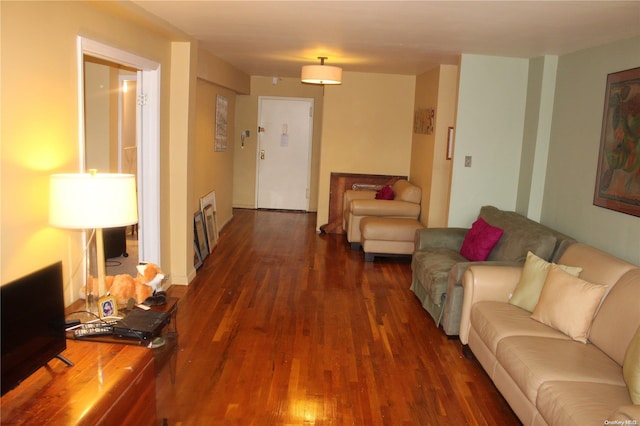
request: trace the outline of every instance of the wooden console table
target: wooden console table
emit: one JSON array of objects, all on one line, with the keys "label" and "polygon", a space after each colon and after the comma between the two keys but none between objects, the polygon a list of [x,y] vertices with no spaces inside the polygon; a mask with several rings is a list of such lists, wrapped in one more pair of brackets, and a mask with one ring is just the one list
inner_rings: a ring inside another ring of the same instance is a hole
[{"label": "wooden console table", "polygon": [[152,351],[144,347],[119,344],[86,342],[74,340],[67,340],[67,349],[61,354],[76,365],[70,367],[58,359],[54,359],[22,382],[19,386],[2,396],[1,403],[1,424],[6,425],[19,424],[52,425],[157,425],[156,411],[154,359]]},{"label": "wooden console table", "polygon": [[320,231],[327,233],[337,233],[339,234],[344,232],[342,225],[344,208],[343,203],[343,194],[347,189],[351,189],[354,184],[367,185],[381,185],[392,184],[399,179],[407,179],[407,176],[383,175],[361,174],[332,172],[330,179],[330,189],[329,212],[328,216],[329,223],[321,226]]},{"label": "wooden console table", "polygon": [[[152,306],[152,310],[169,313],[170,320],[162,334],[168,343],[154,350],[146,347],[149,342],[105,336],[98,336],[82,339],[67,339],[67,349],[61,354],[76,365],[70,367],[55,358],[1,398],[1,425],[122,425],[157,425],[155,373],[169,360],[173,384],[175,377],[175,366],[178,341],[177,322],[178,298],[168,297],[166,305]],[[84,301],[78,301],[66,309],[68,314],[83,309]]]},{"label": "wooden console table", "polygon": [[[165,312],[169,314],[169,322],[162,327],[161,335],[165,341],[165,345],[151,349],[154,357],[156,372],[160,372],[168,360],[169,362],[170,374],[172,383],[175,383],[176,359],[178,347],[178,333],[177,324],[178,298],[174,297],[166,297],[166,304],[149,307],[154,311],[161,312]],[[147,347],[151,342],[142,340],[117,337],[116,336],[102,335],[100,336],[86,337],[78,340],[105,343],[114,343],[141,346]],[[83,309],[82,301],[78,301],[69,307],[66,311],[73,312]],[[74,339],[73,334],[69,332],[66,337],[69,339]]]}]

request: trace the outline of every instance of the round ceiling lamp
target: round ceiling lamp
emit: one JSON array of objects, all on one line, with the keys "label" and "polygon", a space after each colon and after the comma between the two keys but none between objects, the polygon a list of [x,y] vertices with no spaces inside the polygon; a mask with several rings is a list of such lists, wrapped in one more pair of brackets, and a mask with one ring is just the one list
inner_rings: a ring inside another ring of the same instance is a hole
[{"label": "round ceiling lamp", "polygon": [[301,80],[303,83],[329,85],[338,85],[342,83],[342,69],[339,67],[325,65],[324,62],[327,57],[318,57],[320,60],[320,65],[306,65],[302,67],[301,74]]}]

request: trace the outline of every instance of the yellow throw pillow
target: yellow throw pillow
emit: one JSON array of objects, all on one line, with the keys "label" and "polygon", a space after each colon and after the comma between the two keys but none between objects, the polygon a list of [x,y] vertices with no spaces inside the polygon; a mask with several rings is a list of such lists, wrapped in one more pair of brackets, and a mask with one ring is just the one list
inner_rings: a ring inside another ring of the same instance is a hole
[{"label": "yellow throw pillow", "polygon": [[623,377],[629,389],[631,399],[634,404],[640,405],[640,326],[631,341],[627,349],[623,365]]},{"label": "yellow throw pillow", "polygon": [[607,287],[606,285],[598,285],[587,282],[564,271],[553,263],[549,269],[538,303],[530,317],[560,331],[577,341],[586,343],[593,318]]},{"label": "yellow throw pillow", "polygon": [[[551,264],[533,253],[529,251],[523,268],[521,277],[514,291],[509,303],[533,313],[536,304],[537,304]],[[561,265],[557,265],[562,269],[574,276],[578,277],[583,268]]]}]

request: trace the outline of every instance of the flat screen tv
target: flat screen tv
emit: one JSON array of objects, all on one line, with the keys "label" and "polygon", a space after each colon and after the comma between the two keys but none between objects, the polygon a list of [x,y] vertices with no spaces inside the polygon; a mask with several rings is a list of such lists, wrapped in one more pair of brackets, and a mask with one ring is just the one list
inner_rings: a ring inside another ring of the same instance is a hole
[{"label": "flat screen tv", "polygon": [[0,287],[1,319],[1,358],[0,362],[2,395],[14,388],[22,381],[55,357],[59,357],[66,362],[59,354],[66,349],[65,326],[65,312],[63,286],[62,263],[58,262]]}]

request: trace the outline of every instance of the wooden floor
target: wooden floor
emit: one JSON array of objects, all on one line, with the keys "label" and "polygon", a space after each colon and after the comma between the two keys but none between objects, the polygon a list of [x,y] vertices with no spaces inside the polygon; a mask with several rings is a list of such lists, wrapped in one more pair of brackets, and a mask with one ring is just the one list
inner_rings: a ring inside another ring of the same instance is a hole
[{"label": "wooden floor", "polygon": [[168,294],[180,296],[178,317],[179,343],[175,384],[171,383],[166,367],[158,376],[157,399],[159,419],[166,418],[170,425],[515,425],[520,423],[477,362],[463,357],[459,340],[449,339],[439,330],[410,290],[411,270],[408,260],[395,259],[364,263],[362,252],[350,250],[343,235],[315,233],[315,214],[246,210],[235,210],[233,220],[224,228],[215,251],[208,257],[190,287],[172,287]]}]

